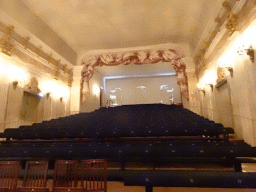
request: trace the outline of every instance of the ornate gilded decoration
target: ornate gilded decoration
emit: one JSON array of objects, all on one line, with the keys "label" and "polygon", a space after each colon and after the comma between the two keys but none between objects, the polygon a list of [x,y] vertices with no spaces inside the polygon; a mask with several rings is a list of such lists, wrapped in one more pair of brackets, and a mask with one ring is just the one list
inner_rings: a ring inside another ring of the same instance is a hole
[{"label": "ornate gilded decoration", "polygon": [[[23,61],[23,62],[28,63],[35,66],[37,68],[41,71],[45,73],[47,73],[54,74],[54,73],[53,69],[50,68],[46,66],[37,60],[30,56],[24,53],[18,49],[14,48],[13,50],[13,54]],[[65,74],[61,73],[59,75],[59,79],[64,82],[68,83],[68,82],[67,78],[68,74],[64,73]]]},{"label": "ornate gilded decoration", "polygon": [[[209,37],[209,46],[206,44],[202,43],[197,52],[195,55],[196,69],[197,78],[203,70],[203,66],[201,64],[205,54],[205,52],[200,51],[204,49],[208,49],[218,33],[222,30],[222,26],[225,25],[227,31],[222,34],[217,43],[216,41],[214,51],[207,59],[211,60],[218,51],[220,49],[225,45],[228,40],[228,39],[234,32],[247,25],[254,19],[253,14],[251,14],[254,9],[256,5],[256,0],[248,0],[244,2],[245,3],[236,1],[238,0],[227,0],[222,3],[222,5],[225,10],[225,14],[221,13],[223,11],[222,9],[220,13],[215,19],[215,22],[219,24],[215,25],[215,29],[211,31],[210,30]],[[238,4],[236,3],[243,3],[240,11],[235,14],[232,13],[233,8]],[[230,69],[230,73],[232,76],[232,69]]]},{"label": "ornate gilded decoration", "polygon": [[217,83],[218,83],[224,79],[226,78],[226,69],[224,68],[218,67],[217,72]]},{"label": "ornate gilded decoration", "polygon": [[230,18],[227,20],[226,28],[229,32],[230,36],[231,35],[237,30],[238,26],[238,16],[236,14],[232,14],[228,17]]},{"label": "ornate gilded decoration", "polygon": [[251,44],[247,49],[243,46],[240,46],[237,51],[238,54],[240,55],[244,55],[245,53],[249,56],[251,61],[254,63],[254,50]]},{"label": "ornate gilded decoration", "polygon": [[63,72],[65,73],[67,69],[67,64],[63,65]]},{"label": "ornate gilded decoration", "polygon": [[254,64],[254,54],[255,56],[254,50],[251,44],[248,50],[247,48],[247,54],[250,58],[250,59]]},{"label": "ornate gilded decoration", "polygon": [[58,80],[58,78],[60,74],[60,65],[59,67],[60,63],[60,61],[59,59],[56,65],[56,68],[54,76],[54,79]]},{"label": "ornate gilded decoration", "polygon": [[68,86],[71,87],[72,85],[73,80],[73,76],[72,69],[70,69],[69,73]]},{"label": "ornate gilded decoration", "polygon": [[2,52],[10,56],[12,55],[12,50],[14,46],[11,42],[11,34],[14,28],[14,26],[9,26],[11,27],[8,27],[4,35],[1,39],[1,44]]},{"label": "ornate gilded decoration", "polygon": [[[29,37],[23,37],[18,34],[14,32],[14,27],[12,26],[8,27],[2,23],[0,30],[4,32],[3,36],[0,40],[0,44],[2,52],[10,56],[13,54],[23,61],[32,65],[33,65],[43,72],[53,74],[64,82],[68,83],[70,85],[72,84],[72,80],[68,80],[67,78],[72,79],[72,75],[71,73],[71,78],[67,68],[66,70],[67,65],[62,66],[57,60],[52,57],[52,54],[47,55],[43,50],[42,52],[42,46],[40,46],[36,47],[33,43],[29,43]],[[29,49],[39,57],[40,57],[47,61],[55,66],[57,65],[58,70],[54,71],[52,68],[47,66],[29,53],[25,51],[23,51],[27,49]],[[17,42],[21,45],[23,46],[24,50],[19,45],[16,49],[12,43],[14,43],[13,42]]]},{"label": "ornate gilded decoration", "polygon": [[223,7],[229,12],[231,12],[231,7],[229,2],[228,1],[224,1],[222,4]]},{"label": "ornate gilded decoration", "polygon": [[52,59],[52,53],[50,53],[47,58],[48,63],[50,63]]},{"label": "ornate gilded decoration", "polygon": [[38,46],[36,50],[36,53],[39,58],[40,55],[40,51],[41,53],[42,46]]}]

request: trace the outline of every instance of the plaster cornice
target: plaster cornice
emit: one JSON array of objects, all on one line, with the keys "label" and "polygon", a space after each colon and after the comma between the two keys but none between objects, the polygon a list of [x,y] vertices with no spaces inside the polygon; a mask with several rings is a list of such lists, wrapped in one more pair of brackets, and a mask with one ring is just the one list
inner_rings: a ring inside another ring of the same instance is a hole
[{"label": "plaster cornice", "polygon": [[189,56],[190,56],[190,51],[188,45],[184,43],[165,43],[167,44],[162,44],[147,46],[134,47],[124,48],[113,49],[95,50],[87,51],[83,53],[79,54],[78,59],[78,65],[81,65],[81,61],[84,57],[94,55],[108,54],[115,53],[125,52],[140,51],[147,51],[165,49],[174,49],[184,53],[184,55]]}]

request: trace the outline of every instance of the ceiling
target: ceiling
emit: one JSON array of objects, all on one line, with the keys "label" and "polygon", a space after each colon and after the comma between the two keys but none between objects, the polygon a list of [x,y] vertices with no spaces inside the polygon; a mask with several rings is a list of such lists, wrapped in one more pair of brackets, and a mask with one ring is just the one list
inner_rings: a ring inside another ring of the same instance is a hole
[{"label": "ceiling", "polygon": [[188,43],[193,52],[208,22],[209,18],[216,13],[216,9],[219,4],[220,0],[43,0],[21,0],[25,5],[35,13],[67,43],[78,53],[92,50],[103,49],[125,48],[130,47],[155,45],[158,44],[183,42]]},{"label": "ceiling", "polygon": [[[152,46],[160,44],[175,43],[181,43],[185,44],[189,47],[190,53],[194,52],[207,25],[218,13],[220,9],[222,0],[42,0],[20,0],[20,2],[26,6],[39,18],[47,25],[76,52],[78,56],[92,50],[106,50],[135,47]],[[96,69],[102,76],[111,75],[117,76],[128,75],[134,73],[134,69],[138,70],[137,74],[157,74],[163,72],[173,72],[173,68],[169,65],[165,65],[162,63],[151,65],[151,68],[146,70],[144,66],[137,66],[132,64],[129,66],[105,67]],[[80,63],[78,58],[78,64]]]}]

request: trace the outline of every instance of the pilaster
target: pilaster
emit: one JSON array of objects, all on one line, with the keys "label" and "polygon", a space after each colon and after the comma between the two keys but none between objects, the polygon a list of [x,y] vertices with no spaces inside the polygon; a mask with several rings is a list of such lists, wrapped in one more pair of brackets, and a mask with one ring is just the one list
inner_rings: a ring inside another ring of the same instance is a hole
[{"label": "pilaster", "polygon": [[73,71],[73,81],[71,89],[71,104],[70,108],[71,114],[76,114],[80,112],[80,87],[81,73],[83,66],[74,66]]},{"label": "pilaster", "polygon": [[183,61],[186,65],[186,71],[188,83],[189,97],[189,109],[194,112],[198,114],[199,114],[200,110],[199,97],[198,93],[197,86],[198,81],[196,76],[195,73],[195,63],[193,59],[193,58],[188,57],[190,58],[184,58]]}]

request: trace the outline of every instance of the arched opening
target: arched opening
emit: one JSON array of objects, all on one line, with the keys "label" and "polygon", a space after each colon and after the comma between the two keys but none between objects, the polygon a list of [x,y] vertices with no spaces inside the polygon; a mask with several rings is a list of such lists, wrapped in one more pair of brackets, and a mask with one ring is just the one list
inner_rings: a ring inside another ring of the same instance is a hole
[{"label": "arched opening", "polygon": [[183,51],[179,48],[171,48],[167,49],[161,49],[132,51],[111,53],[97,54],[86,55],[82,60],[83,69],[81,73],[80,101],[82,105],[86,98],[85,96],[89,94],[89,82],[93,75],[95,70],[95,66],[104,66],[102,65],[108,66],[125,65],[134,64],[138,65],[147,64],[155,64],[161,61],[170,63],[176,71],[177,77],[177,83],[180,87],[182,96],[188,99],[188,89],[187,76],[185,71],[186,67],[182,59],[185,55]]}]

